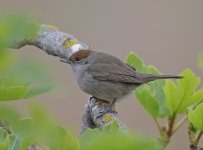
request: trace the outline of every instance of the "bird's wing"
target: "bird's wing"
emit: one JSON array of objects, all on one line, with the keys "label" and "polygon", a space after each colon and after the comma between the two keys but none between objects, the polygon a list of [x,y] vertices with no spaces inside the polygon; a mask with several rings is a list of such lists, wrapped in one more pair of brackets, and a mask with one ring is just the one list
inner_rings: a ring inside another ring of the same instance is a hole
[{"label": "bird's wing", "polygon": [[89,74],[93,76],[95,79],[103,81],[119,82],[126,83],[138,84],[145,83],[138,77],[137,76],[137,72],[126,64],[121,66],[116,64],[108,64],[100,63],[102,64],[97,64],[89,66],[87,70]]}]

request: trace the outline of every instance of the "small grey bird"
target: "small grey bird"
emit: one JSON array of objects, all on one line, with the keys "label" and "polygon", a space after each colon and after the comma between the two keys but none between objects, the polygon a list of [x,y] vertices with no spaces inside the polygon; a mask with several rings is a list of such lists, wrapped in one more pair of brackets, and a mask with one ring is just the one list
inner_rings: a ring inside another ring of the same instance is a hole
[{"label": "small grey bird", "polygon": [[75,74],[76,80],[81,90],[99,99],[109,102],[111,107],[118,99],[120,99],[128,94],[136,88],[141,85],[157,79],[166,79],[173,78],[177,79],[182,78],[181,76],[169,75],[159,75],[145,74],[137,72],[134,68],[123,62],[119,59],[113,56],[103,53],[90,50],[80,50],[73,53],[68,60],[62,61],[71,64],[73,70]]}]

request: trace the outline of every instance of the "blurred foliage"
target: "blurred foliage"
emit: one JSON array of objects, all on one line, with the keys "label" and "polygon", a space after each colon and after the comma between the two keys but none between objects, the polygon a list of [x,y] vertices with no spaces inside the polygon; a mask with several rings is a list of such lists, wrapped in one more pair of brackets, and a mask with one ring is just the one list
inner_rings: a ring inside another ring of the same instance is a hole
[{"label": "blurred foliage", "polygon": [[0,128],[0,142],[1,142],[0,146],[4,146],[6,150],[26,150],[29,146],[34,145],[43,145],[43,147],[49,147],[50,149],[71,150],[79,150],[79,145],[77,137],[74,137],[70,132],[63,128],[57,125],[50,116],[50,115],[46,113],[44,108],[43,108],[39,105],[35,104],[31,104],[29,109],[31,114],[28,118],[23,118],[18,112],[18,111],[11,107],[0,106],[0,110],[1,114],[0,115],[0,120],[4,120],[6,122],[10,124],[10,126],[11,134],[7,133],[3,128]]},{"label": "blurred foliage", "polygon": [[28,37],[32,34],[37,33],[37,27],[29,17],[16,15],[13,16],[0,17],[0,101],[4,101],[22,99],[29,98],[51,90],[53,87],[53,82],[50,78],[45,68],[42,63],[36,63],[36,61],[16,61],[11,55],[11,53],[7,46],[15,41],[19,38]]},{"label": "blurred foliage", "polygon": [[62,150],[96,150],[94,149],[103,150],[127,150],[143,150],[141,149],[150,150],[157,150],[157,141],[152,139],[140,136],[136,136],[130,133],[125,133],[120,131],[116,122],[114,122],[104,128],[102,132],[98,129],[90,129],[80,136],[78,140],[77,136],[73,136],[69,131],[63,128],[56,123],[45,110],[45,108],[43,108],[39,105],[35,104],[31,104],[29,109],[31,113],[30,114],[29,118],[23,118],[18,112],[15,108],[3,106],[0,107],[0,120],[3,120],[10,124],[11,134],[7,133],[3,128],[0,128],[0,146],[1,150],[26,150],[29,146],[34,145],[38,145],[45,148],[44,149],[48,148],[51,150],[59,149]]},{"label": "blurred foliage", "polygon": [[156,140],[153,140],[153,139],[140,136],[136,136],[130,133],[125,132],[125,133],[115,129],[118,129],[118,127],[115,121],[104,128],[102,132],[97,129],[92,130],[92,129],[87,130],[84,134],[81,135],[80,140],[81,150],[127,150],[157,150],[157,144]]},{"label": "blurred foliage", "polygon": [[26,37],[26,39],[32,38],[37,32],[38,30],[38,22],[29,16],[16,14],[17,15],[14,15],[0,16],[0,50],[2,50],[9,45],[16,41],[17,39]]},{"label": "blurred foliage", "polygon": [[0,100],[12,100],[29,98],[51,90],[54,86],[54,84],[48,73],[47,69],[45,67],[42,63],[30,61],[21,61],[21,62],[13,64],[6,72],[1,72],[0,83]]}]

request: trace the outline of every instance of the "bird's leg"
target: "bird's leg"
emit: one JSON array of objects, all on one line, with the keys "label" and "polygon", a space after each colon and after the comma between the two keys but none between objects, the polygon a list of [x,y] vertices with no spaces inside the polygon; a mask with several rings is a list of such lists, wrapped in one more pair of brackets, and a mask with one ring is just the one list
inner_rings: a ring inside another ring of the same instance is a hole
[{"label": "bird's leg", "polygon": [[115,110],[115,104],[117,100],[118,99],[115,99],[109,102],[105,100],[100,99],[93,96],[89,98],[91,99],[89,100],[96,100],[96,105],[99,107],[103,108],[101,112],[99,113],[98,117],[100,117],[106,115],[108,113],[117,113]]},{"label": "bird's leg", "polygon": [[[101,116],[103,116],[109,113],[117,113],[115,109],[115,104],[117,100],[118,99],[113,99],[113,101],[109,102],[107,107],[105,111],[101,113],[100,117]],[[101,100],[104,102],[107,102],[103,100]],[[101,101],[100,100],[100,102],[101,102]]]},{"label": "bird's leg", "polygon": [[106,112],[107,113],[117,113],[115,109],[115,104],[117,100],[118,99],[112,99],[114,100],[110,102],[108,106],[108,108]]},{"label": "bird's leg", "polygon": [[109,105],[109,110],[111,110],[115,111],[115,104],[117,100],[118,99],[113,99],[112,103],[111,101]]}]

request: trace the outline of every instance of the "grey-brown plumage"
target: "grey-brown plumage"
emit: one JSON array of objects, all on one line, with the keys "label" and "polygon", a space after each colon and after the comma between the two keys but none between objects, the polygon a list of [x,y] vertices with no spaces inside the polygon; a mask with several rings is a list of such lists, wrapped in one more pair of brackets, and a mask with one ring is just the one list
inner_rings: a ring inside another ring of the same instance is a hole
[{"label": "grey-brown plumage", "polygon": [[79,86],[83,91],[93,96],[111,103],[112,102],[123,97],[139,86],[148,82],[158,79],[164,79],[173,78],[177,79],[182,78],[181,76],[167,75],[159,75],[143,74],[136,71],[135,69],[121,61],[121,60],[113,56],[103,53],[93,51],[89,50],[80,50],[80,51],[73,53],[70,58],[67,62],[70,63],[75,73],[75,76]]}]

